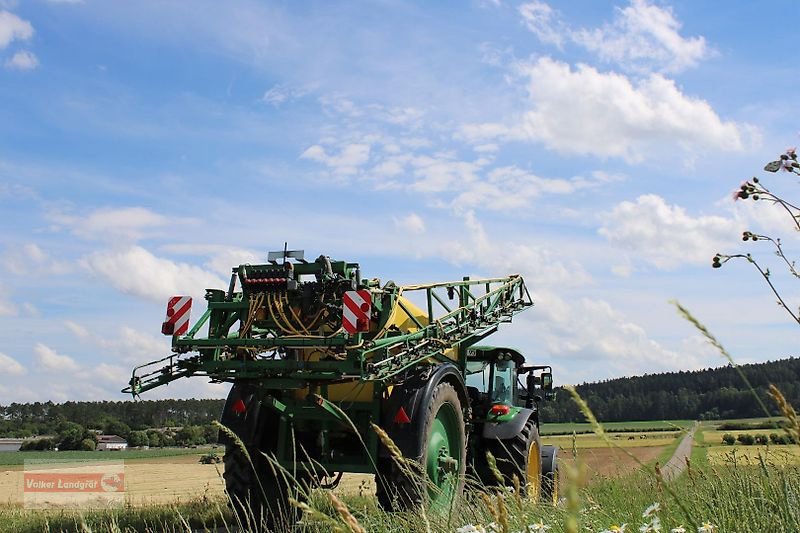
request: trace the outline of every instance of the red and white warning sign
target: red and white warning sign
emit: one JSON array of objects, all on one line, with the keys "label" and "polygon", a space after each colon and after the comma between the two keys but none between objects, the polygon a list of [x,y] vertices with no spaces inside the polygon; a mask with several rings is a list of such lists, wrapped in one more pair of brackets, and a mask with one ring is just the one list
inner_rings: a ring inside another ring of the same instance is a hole
[{"label": "red and white warning sign", "polygon": [[187,333],[189,325],[190,313],[192,302],[192,298],[188,296],[174,296],[168,301],[165,321],[162,325],[162,333],[165,335],[183,335]]},{"label": "red and white warning sign", "polygon": [[346,332],[350,334],[369,331],[370,318],[371,312],[371,295],[369,290],[346,291],[343,296],[343,327]]}]

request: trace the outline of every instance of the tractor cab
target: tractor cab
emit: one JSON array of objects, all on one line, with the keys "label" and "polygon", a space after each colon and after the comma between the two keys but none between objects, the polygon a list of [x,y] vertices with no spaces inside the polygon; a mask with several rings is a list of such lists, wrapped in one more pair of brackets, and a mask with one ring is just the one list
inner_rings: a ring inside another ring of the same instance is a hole
[{"label": "tractor cab", "polygon": [[470,348],[467,353],[466,370],[466,385],[474,415],[479,419],[498,420],[515,415],[519,408],[536,409],[539,401],[553,397],[552,367],[548,366],[526,364],[524,356],[516,350],[502,347],[476,346]]}]

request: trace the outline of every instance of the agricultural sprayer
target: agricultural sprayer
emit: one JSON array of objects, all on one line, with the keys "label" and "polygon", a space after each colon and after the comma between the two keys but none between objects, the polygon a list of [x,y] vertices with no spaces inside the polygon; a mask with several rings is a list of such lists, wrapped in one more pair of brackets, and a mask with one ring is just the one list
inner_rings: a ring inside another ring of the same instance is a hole
[{"label": "agricultural sprayer", "polygon": [[272,526],[296,520],[299,512],[287,502],[299,487],[333,487],[344,472],[375,473],[379,505],[388,510],[401,510],[423,505],[433,509],[451,507],[463,490],[466,476],[473,475],[488,485],[498,483],[487,463],[487,451],[492,453],[505,484],[513,485],[515,476],[530,499],[557,497],[556,449],[540,444],[538,402],[552,393],[551,367],[526,364],[524,356],[516,350],[477,344],[518,313],[534,305],[520,276],[403,286],[363,277],[358,264],[321,257],[307,262],[302,251],[270,252],[266,264],[234,266],[228,290],[207,289],[207,309],[190,329],[188,322],[189,297],[172,297],[162,332],[172,336],[172,355],[136,368],[125,392],[137,395],[185,376],[208,376],[212,381],[233,383],[220,421],[227,429],[219,437],[226,446],[224,479],[235,510],[242,519],[262,519]]}]

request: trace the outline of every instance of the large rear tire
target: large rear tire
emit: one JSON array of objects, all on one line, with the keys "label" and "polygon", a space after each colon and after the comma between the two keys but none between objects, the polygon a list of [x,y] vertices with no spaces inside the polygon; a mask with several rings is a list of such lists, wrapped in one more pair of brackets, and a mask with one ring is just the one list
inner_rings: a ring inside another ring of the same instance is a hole
[{"label": "large rear tire", "polygon": [[296,476],[300,479],[293,479],[289,473],[282,472],[273,466],[260,450],[253,448],[248,449],[250,460],[236,444],[227,444],[224,459],[224,478],[231,505],[241,526],[248,531],[257,531],[270,530],[281,531],[288,530],[300,517],[300,511],[289,503],[289,496],[302,500],[302,491],[307,489],[303,486],[306,476]]},{"label": "large rear tire", "polygon": [[379,462],[379,472],[376,479],[378,501],[382,508],[391,511],[411,509],[424,505],[435,511],[447,511],[456,505],[463,491],[466,462],[466,439],[464,418],[460,399],[455,389],[451,384],[444,382],[436,386],[427,405],[420,410],[424,419],[420,427],[422,438],[416,449],[402,450],[406,458],[415,460],[419,468],[399,466],[393,459]]},{"label": "large rear tire", "polygon": [[534,420],[530,418],[516,436],[508,439],[491,441],[488,445],[489,450],[495,457],[498,469],[502,475],[504,484],[508,486],[513,486],[514,477],[518,478],[521,492],[532,501],[538,501],[542,492],[542,467],[540,438]]}]

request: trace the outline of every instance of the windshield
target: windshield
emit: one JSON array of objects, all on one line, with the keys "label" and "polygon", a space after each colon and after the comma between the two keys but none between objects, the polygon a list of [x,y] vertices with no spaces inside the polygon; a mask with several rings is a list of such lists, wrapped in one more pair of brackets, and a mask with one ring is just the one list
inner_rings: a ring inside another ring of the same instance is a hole
[{"label": "windshield", "polygon": [[494,380],[491,397],[491,402],[496,403],[513,404],[513,386],[516,375],[515,369],[515,365],[513,361],[498,361],[495,363]]},{"label": "windshield", "polygon": [[489,368],[487,361],[468,361],[466,368],[467,375],[466,378],[466,386],[475,388],[480,392],[485,394],[488,390]]}]

